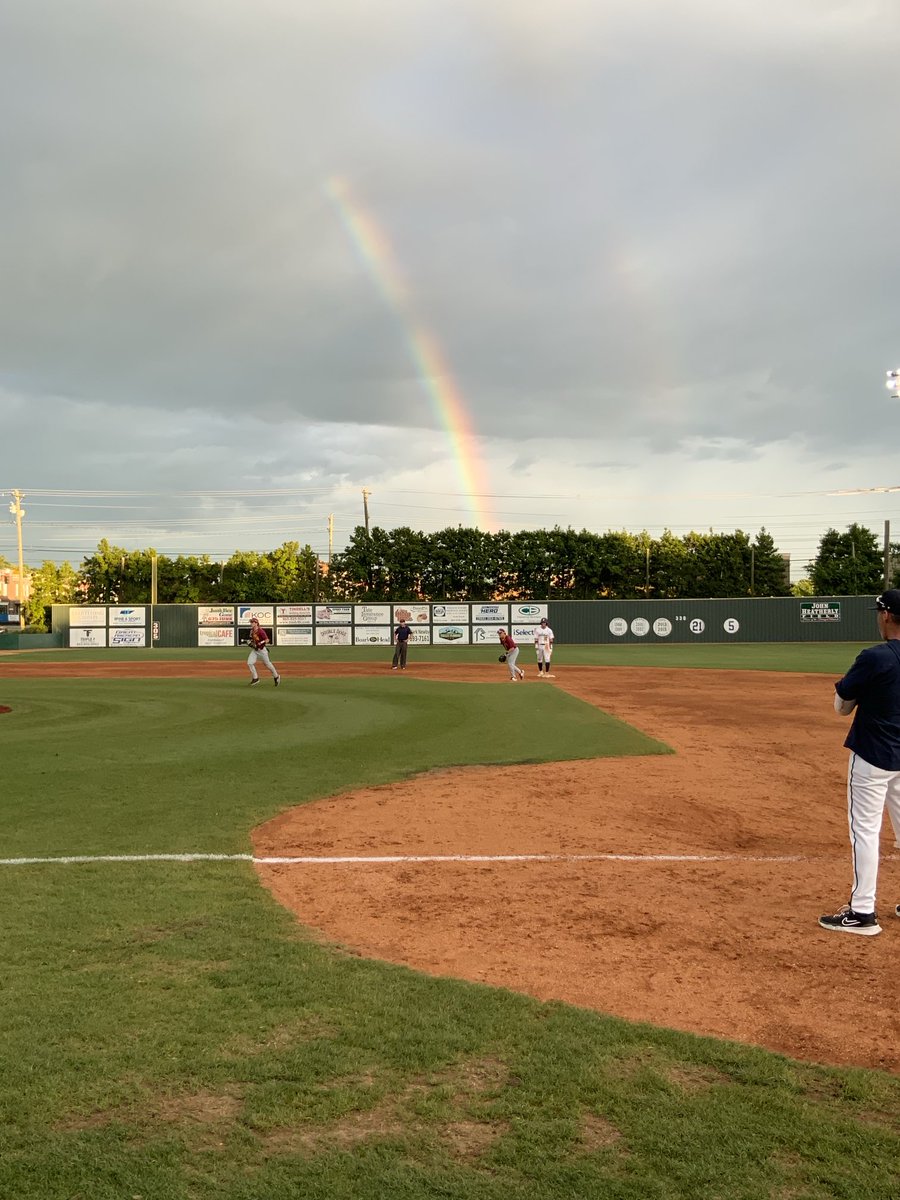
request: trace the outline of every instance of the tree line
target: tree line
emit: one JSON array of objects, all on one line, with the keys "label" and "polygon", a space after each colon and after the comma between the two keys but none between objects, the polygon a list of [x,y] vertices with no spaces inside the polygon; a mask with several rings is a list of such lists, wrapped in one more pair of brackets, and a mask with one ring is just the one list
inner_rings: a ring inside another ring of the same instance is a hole
[{"label": "tree line", "polygon": [[[752,539],[746,532],[674,534],[667,530],[659,538],[617,530],[601,533],[557,527],[547,530],[489,533],[459,525],[428,534],[405,526],[392,529],[356,527],[345,549],[325,565],[310,547],[291,540],[268,552],[236,551],[225,563],[205,555],[169,557],[151,550],[126,550],[103,539],[79,567],[47,561],[31,572],[32,596],[25,615],[30,624],[43,625],[47,608],[54,603],[147,603],[151,596],[152,563],[156,559],[158,603],[385,601],[398,598],[474,602],[496,599],[524,600],[725,598],[756,596],[875,594],[883,587],[883,554],[874,532],[855,523],[843,533],[831,528],[822,535],[816,557],[806,565],[810,577],[791,589],[786,562],[764,527]],[[892,570],[898,569],[900,545],[892,545]]]}]

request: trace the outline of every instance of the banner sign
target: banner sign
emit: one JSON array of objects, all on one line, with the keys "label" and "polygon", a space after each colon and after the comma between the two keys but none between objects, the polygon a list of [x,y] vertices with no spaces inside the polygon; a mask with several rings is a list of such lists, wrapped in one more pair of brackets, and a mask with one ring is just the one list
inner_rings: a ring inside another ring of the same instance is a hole
[{"label": "banner sign", "polygon": [[251,619],[256,618],[261,625],[268,627],[273,625],[273,606],[244,605],[239,605],[237,612],[237,625],[249,625]]},{"label": "banner sign", "polygon": [[90,647],[107,647],[107,628],[83,627],[81,628],[69,628],[69,646],[83,648]]},{"label": "banner sign", "polygon": [[497,637],[497,630],[503,626],[498,625],[494,626],[480,625],[472,626],[471,635],[472,644],[484,644],[499,645],[499,641]]},{"label": "banner sign", "polygon": [[351,643],[351,630],[349,626],[341,627],[330,627],[321,625],[316,627],[316,645],[334,645],[349,646]]},{"label": "banner sign", "polygon": [[506,627],[509,620],[509,606],[505,604],[472,604],[472,623],[491,623]]},{"label": "banner sign", "polygon": [[90,606],[88,607],[73,607],[69,609],[69,616],[70,626],[106,626],[106,606]]},{"label": "banner sign", "polygon": [[519,646],[526,645],[534,645],[535,630],[539,627],[537,625],[512,624],[510,634]]},{"label": "banner sign", "polygon": [[468,625],[445,624],[443,625],[435,625],[433,631],[433,640],[435,644],[468,644],[470,640]]},{"label": "banner sign", "polygon": [[222,627],[199,627],[198,632],[198,646],[202,647],[223,646],[233,647],[235,643],[235,635],[233,627],[226,628]]},{"label": "banner sign", "polygon": [[[198,610],[198,626],[230,626],[234,624],[234,606],[200,606]],[[203,645],[205,643],[201,642],[197,644]]]},{"label": "banner sign", "polygon": [[117,627],[136,626],[146,626],[146,607],[131,608],[121,607],[110,607],[109,612],[109,625]]},{"label": "banner sign", "polygon": [[315,621],[317,625],[350,625],[352,621],[352,605],[326,605],[315,607]]},{"label": "banner sign", "polygon": [[109,646],[123,646],[142,647],[146,646],[146,628],[115,628],[110,630]]},{"label": "banner sign", "polygon": [[313,646],[313,629],[311,625],[290,625],[277,627],[276,641],[278,646]]},{"label": "banner sign", "polygon": [[412,645],[430,645],[432,640],[431,637],[431,630],[430,626],[412,626],[409,640]]},{"label": "banner sign", "polygon": [[312,604],[297,604],[295,605],[276,605],[276,619],[279,624],[296,625],[312,625]]},{"label": "banner sign", "polygon": [[404,620],[411,625],[426,624],[430,622],[430,604],[406,603],[405,604],[395,605],[393,609],[393,620],[395,625]]},{"label": "banner sign", "polygon": [[548,607],[546,603],[523,602],[511,605],[511,620],[513,624],[519,622],[523,624],[538,624],[542,618],[548,617]]},{"label": "banner sign", "polygon": [[841,607],[840,602],[828,601],[805,601],[800,604],[800,622],[839,622],[841,618]]},{"label": "banner sign", "polygon": [[355,624],[360,625],[390,625],[391,619],[390,605],[374,605],[358,604],[355,610]]},{"label": "banner sign", "polygon": [[354,645],[367,645],[390,646],[393,641],[393,631],[391,626],[358,626],[354,631]]},{"label": "banner sign", "polygon": [[469,604],[455,604],[439,603],[432,606],[432,618],[434,622],[465,625],[469,623]]},{"label": "banner sign", "polygon": [[[249,643],[251,631],[250,624],[242,627],[238,627],[237,634],[237,640],[239,645],[247,644],[250,650]],[[270,646],[274,644],[274,626],[267,627],[260,623],[260,628],[264,630],[268,637]]]}]

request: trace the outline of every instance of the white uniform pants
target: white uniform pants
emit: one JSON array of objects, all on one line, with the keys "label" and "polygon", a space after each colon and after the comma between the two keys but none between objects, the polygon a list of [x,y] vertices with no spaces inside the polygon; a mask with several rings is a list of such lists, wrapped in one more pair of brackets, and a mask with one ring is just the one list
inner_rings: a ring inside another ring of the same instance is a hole
[{"label": "white uniform pants", "polygon": [[537,663],[544,663],[549,667],[551,659],[551,646],[547,643],[539,643],[536,644]]},{"label": "white uniform pants", "polygon": [[518,671],[516,664],[519,652],[519,648],[517,647],[512,650],[506,652],[508,656],[506,660],[510,678],[517,679]]},{"label": "white uniform pants", "polygon": [[258,674],[255,665],[258,659],[271,673],[273,678],[277,677],[277,670],[270,660],[267,648],[263,648],[251,650],[247,660],[247,664],[253,679],[258,679]]},{"label": "white uniform pants", "polygon": [[856,912],[867,914],[876,911],[876,886],[879,861],[879,839],[886,805],[895,831],[900,829],[900,771],[883,770],[872,765],[855,753],[851,753],[848,769],[848,814],[853,866],[853,888],[850,898],[850,907]]}]

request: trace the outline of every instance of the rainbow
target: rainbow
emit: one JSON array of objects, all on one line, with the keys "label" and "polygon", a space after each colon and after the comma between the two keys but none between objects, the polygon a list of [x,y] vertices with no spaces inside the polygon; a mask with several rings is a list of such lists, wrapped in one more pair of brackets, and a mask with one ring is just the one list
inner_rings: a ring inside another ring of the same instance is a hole
[{"label": "rainbow", "polygon": [[490,531],[494,529],[493,515],[485,501],[489,494],[486,471],[465,400],[436,337],[417,319],[395,255],[386,233],[376,220],[353,196],[347,181],[339,177],[330,177],[325,186],[325,193],[335,208],[360,260],[402,328],[410,358],[438,421],[448,436],[462,491],[477,527]]}]

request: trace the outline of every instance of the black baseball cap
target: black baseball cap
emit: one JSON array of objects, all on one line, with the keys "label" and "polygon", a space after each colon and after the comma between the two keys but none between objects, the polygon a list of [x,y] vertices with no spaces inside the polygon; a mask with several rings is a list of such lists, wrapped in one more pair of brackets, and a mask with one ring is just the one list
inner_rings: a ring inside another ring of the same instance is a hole
[{"label": "black baseball cap", "polygon": [[876,599],[875,608],[879,611],[886,611],[892,613],[893,615],[900,616],[900,588],[894,588],[886,591]]}]

